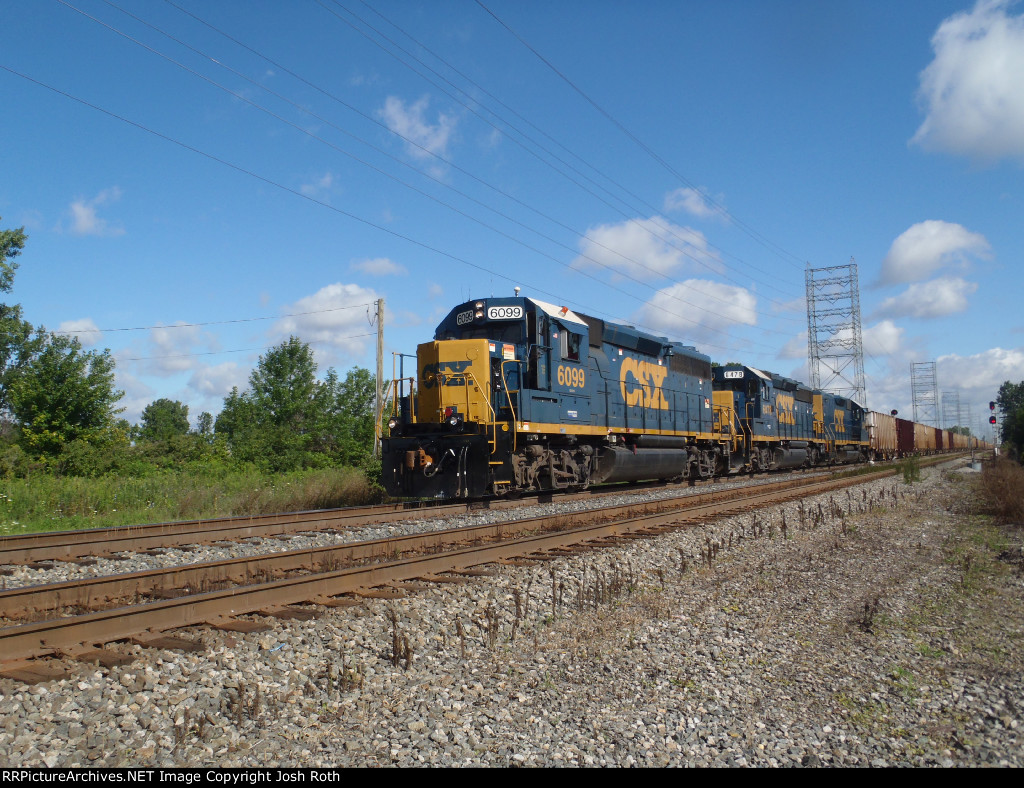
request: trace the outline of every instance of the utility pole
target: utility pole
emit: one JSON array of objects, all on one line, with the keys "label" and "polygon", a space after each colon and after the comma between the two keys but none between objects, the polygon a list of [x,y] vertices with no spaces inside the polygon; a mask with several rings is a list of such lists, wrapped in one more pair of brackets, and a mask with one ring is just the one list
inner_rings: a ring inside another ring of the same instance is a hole
[{"label": "utility pole", "polygon": [[379,457],[381,432],[381,422],[383,406],[383,339],[384,317],[384,298],[379,298],[376,303],[377,344],[376,349],[376,391],[374,417],[374,443],[372,453],[374,457]]}]

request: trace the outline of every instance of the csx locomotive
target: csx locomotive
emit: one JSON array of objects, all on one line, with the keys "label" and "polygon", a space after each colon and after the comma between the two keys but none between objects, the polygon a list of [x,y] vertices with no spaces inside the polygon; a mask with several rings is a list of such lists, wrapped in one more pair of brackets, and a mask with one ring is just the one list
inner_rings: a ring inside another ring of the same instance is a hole
[{"label": "csx locomotive", "polygon": [[657,479],[680,480],[706,478],[734,473],[863,461],[869,452],[864,408],[851,400],[814,390],[796,381],[738,364],[712,367],[711,359],[695,348],[537,300],[518,296],[471,301],[454,308],[437,328],[433,341],[418,345],[416,388],[405,397],[396,389],[394,412],[382,443],[383,480],[388,493],[397,497],[446,498],[489,496],[529,490],[579,489],[596,484]]}]

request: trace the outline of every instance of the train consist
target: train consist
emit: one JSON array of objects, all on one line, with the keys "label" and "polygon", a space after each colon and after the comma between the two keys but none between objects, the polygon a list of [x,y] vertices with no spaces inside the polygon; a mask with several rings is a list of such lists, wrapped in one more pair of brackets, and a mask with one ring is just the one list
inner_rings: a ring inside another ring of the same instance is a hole
[{"label": "train consist", "polygon": [[471,301],[454,308],[436,329],[434,340],[418,346],[416,379],[405,397],[397,380],[387,437],[382,438],[383,482],[389,494],[400,497],[435,498],[479,497],[531,490],[581,489],[594,484],[660,479],[673,480],[701,479],[738,473],[862,462],[870,459],[968,448],[969,438],[867,410],[852,400],[810,388],[794,380],[743,365],[713,366],[710,358],[692,347],[536,300],[519,296]]}]

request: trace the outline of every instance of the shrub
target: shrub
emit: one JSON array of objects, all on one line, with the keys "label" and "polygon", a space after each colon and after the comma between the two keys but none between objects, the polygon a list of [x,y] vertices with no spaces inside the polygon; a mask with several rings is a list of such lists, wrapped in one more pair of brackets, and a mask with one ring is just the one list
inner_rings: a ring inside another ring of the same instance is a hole
[{"label": "shrub", "polygon": [[902,473],[904,482],[909,485],[916,481],[920,481],[921,477],[920,459],[916,456],[908,456],[897,465],[898,470]]},{"label": "shrub", "polygon": [[1012,461],[1000,458],[992,462],[986,462],[982,471],[981,485],[985,511],[995,517],[998,523],[1024,525],[1024,468]]}]

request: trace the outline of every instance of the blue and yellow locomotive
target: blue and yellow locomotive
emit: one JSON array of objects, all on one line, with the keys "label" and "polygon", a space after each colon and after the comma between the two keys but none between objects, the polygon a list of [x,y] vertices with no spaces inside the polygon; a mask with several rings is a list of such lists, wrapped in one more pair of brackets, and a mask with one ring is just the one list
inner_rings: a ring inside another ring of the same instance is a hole
[{"label": "blue and yellow locomotive", "polygon": [[434,340],[418,346],[416,389],[410,396],[397,398],[387,437],[382,438],[383,479],[388,493],[402,497],[475,497],[519,491],[585,488],[592,484],[659,479],[699,479],[730,473],[860,460],[863,410],[852,402],[810,390],[796,382],[736,364],[712,370],[711,358],[686,345],[530,298],[517,297],[471,301],[454,308],[436,329]]},{"label": "blue and yellow locomotive", "polygon": [[812,389],[797,381],[747,366],[731,364],[713,369],[716,401],[732,404],[739,445],[734,448],[733,455],[741,458],[744,470],[759,471],[861,461],[865,459],[867,435],[864,425],[865,410],[852,400]]}]

